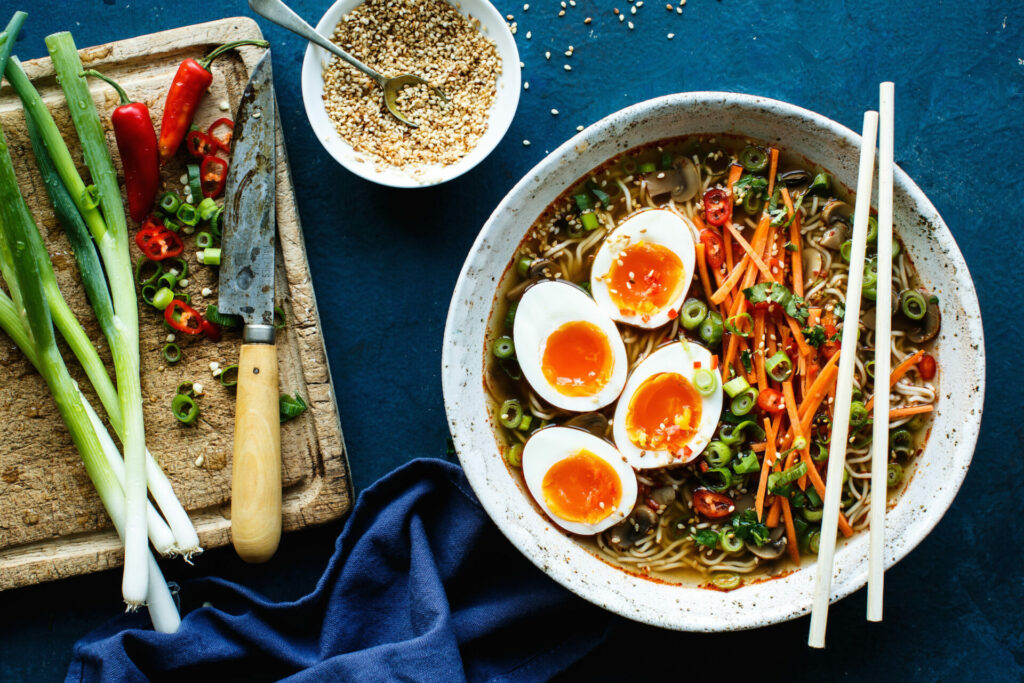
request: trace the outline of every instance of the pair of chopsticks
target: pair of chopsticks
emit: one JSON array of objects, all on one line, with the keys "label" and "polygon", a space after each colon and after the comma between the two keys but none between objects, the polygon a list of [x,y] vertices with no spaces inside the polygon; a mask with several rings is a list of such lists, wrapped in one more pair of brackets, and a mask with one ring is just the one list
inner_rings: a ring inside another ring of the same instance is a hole
[{"label": "pair of chopsticks", "polygon": [[[876,138],[879,144],[879,169],[877,302],[888,302],[891,298],[892,274],[892,243],[894,115],[894,83],[885,82],[880,85],[880,112],[865,111],[856,197],[850,264],[846,294],[846,305],[830,446],[815,586],[808,643],[811,647],[824,648],[841,495],[849,432],[849,423],[858,328],[874,170]],[[879,304],[876,308],[875,335],[875,375],[876,379],[871,464],[869,581],[867,617],[869,621],[882,621],[884,563],[884,530],[886,506],[888,453],[889,395],[885,380],[890,375],[891,307]]]}]

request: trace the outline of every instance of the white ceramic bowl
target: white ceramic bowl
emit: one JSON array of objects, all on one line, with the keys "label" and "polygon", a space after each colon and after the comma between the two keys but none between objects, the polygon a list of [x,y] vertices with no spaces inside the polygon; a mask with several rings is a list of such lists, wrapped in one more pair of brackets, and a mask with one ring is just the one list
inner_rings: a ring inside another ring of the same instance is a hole
[{"label": "white ceramic bowl", "polygon": [[[747,585],[728,593],[653,581],[621,571],[596,557],[541,516],[503,462],[488,415],[483,376],[484,341],[495,288],[527,228],[560,193],[588,171],[621,152],[650,141],[692,133],[733,133],[774,142],[827,168],[846,186],[855,188],[860,136],[827,118],[783,102],[745,95],[708,92],[672,95],[637,104],[605,118],[562,145],[541,162],[507,194],[482,229],[464,265],[449,310],[443,348],[443,388],[448,419],[462,465],[485,510],[514,545],[552,578],[591,602],[629,618],[663,627],[693,631],[724,631],[758,627],[801,616],[810,610],[816,571],[812,560],[783,578]],[[941,369],[941,392],[929,441],[898,501],[887,513],[885,559],[888,568],[901,559],[931,531],[955,497],[972,457],[980,426],[984,389],[984,347],[979,305],[965,262],[949,230],[924,194],[902,170],[897,169],[895,181],[895,222],[925,285],[941,299],[943,325],[935,349]],[[831,599],[842,598],[867,583],[868,533],[860,533],[838,545]]]},{"label": "white ceramic bowl", "polygon": [[[336,161],[353,173],[378,184],[404,188],[436,185],[458,177],[471,169],[486,157],[500,142],[512,121],[518,104],[521,84],[518,49],[502,15],[486,0],[460,0],[454,4],[462,15],[478,18],[483,34],[495,41],[497,52],[502,61],[502,72],[497,79],[496,96],[489,116],[488,129],[473,149],[456,163],[446,166],[430,166],[415,176],[401,169],[381,166],[367,155],[358,153],[339,135],[327,114],[323,99],[323,71],[333,56],[325,50],[312,44],[307,46],[301,73],[302,96],[307,116],[318,139]],[[327,11],[316,26],[318,33],[329,38],[342,17],[361,4],[364,0],[337,0]]]}]

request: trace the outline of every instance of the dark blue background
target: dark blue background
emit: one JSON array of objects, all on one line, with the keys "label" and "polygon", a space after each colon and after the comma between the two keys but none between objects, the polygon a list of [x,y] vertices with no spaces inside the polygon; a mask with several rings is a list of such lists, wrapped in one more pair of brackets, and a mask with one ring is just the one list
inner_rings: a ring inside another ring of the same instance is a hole
[{"label": "dark blue background", "polygon": [[[682,16],[664,10],[665,0],[646,0],[631,32],[612,15],[612,3],[581,0],[559,20],[555,0],[535,0],[524,14],[521,1],[497,0],[500,11],[516,14],[526,90],[509,134],[489,159],[465,177],[435,189],[396,191],[366,183],[338,167],[316,141],[303,112],[298,76],[304,47],[297,38],[260,20],[274,46],[276,87],[356,491],[408,458],[444,455],[447,435],[440,383],[440,346],[449,297],[465,255],[480,226],[506,191],[545,154],[585,125],[627,105],[665,93],[692,90],[726,90],[770,96],[812,109],[857,130],[864,110],[877,107],[877,84],[889,78],[897,83],[897,160],[931,198],[955,235],[974,276],[987,325],[988,388],[982,438],[962,491],[935,533],[887,576],[885,622],[865,623],[863,590],[832,608],[827,653],[806,650],[807,619],[749,633],[710,636],[669,633],[614,619],[610,643],[570,673],[593,676],[627,669],[642,658],[672,667],[652,675],[659,679],[713,666],[726,675],[790,679],[1019,680],[1024,674],[1024,534],[1021,530],[1024,429],[1020,423],[1021,243],[1024,157],[1024,4],[987,1],[967,3],[868,0],[804,3],[733,0],[690,0]],[[118,571],[0,593],[0,680],[48,680],[63,676],[74,640],[120,610]],[[69,28],[81,47],[236,14],[250,14],[245,2],[110,0],[5,2],[0,17],[22,8],[31,13],[15,50],[23,59],[43,56],[45,34]],[[171,562],[164,569],[172,581],[210,573],[240,582],[282,600],[310,592],[331,551],[340,523],[286,536],[274,560],[263,566],[242,566],[229,548],[206,553],[193,569]],[[329,2],[295,0],[292,6],[314,24]],[[576,47],[571,60],[561,56],[570,43]]]}]

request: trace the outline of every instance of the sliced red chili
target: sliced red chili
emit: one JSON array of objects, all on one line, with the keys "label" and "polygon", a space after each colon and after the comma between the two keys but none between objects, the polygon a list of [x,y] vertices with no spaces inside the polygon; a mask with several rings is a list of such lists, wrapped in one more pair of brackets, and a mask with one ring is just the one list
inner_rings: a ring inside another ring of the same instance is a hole
[{"label": "sliced red chili", "polygon": [[203,319],[201,325],[201,331],[211,340],[215,342],[220,341],[222,336],[222,331],[220,326],[205,319]]},{"label": "sliced red chili", "polygon": [[720,268],[724,262],[724,244],[722,239],[718,233],[712,230],[706,229],[700,232],[700,242],[705,245],[705,256],[708,264],[712,269],[716,270]]},{"label": "sliced red chili", "polygon": [[135,242],[144,255],[151,260],[158,261],[174,257],[180,256],[184,247],[182,240],[177,234],[164,227],[157,218],[150,216],[144,223],[142,228],[135,236]]},{"label": "sliced red chili", "polygon": [[825,323],[824,327],[827,341],[820,346],[820,354],[825,360],[829,359],[839,351],[841,344],[840,340],[831,341],[835,337],[838,331],[834,325]]},{"label": "sliced red chili", "polygon": [[732,203],[730,194],[727,191],[720,188],[712,188],[705,193],[703,197],[703,201],[705,220],[708,224],[719,227],[725,225],[731,217],[732,211]]},{"label": "sliced red chili", "polygon": [[202,159],[215,153],[219,147],[218,143],[207,134],[199,130],[191,130],[186,137],[186,147],[189,153],[194,157]]},{"label": "sliced red chili", "polygon": [[735,505],[733,501],[729,496],[706,489],[699,489],[694,492],[693,503],[694,510],[707,518],[716,519],[725,517],[732,513],[735,509]]},{"label": "sliced red chili", "polygon": [[765,412],[772,414],[779,414],[785,410],[782,393],[775,389],[769,387],[762,390],[758,395],[757,404],[759,408]]},{"label": "sliced red chili", "polygon": [[197,335],[204,331],[203,323],[206,322],[200,314],[183,301],[174,298],[165,310],[164,316],[166,321],[173,329],[188,335]]},{"label": "sliced red chili", "polygon": [[226,176],[228,166],[228,162],[222,158],[210,155],[205,157],[202,162],[200,169],[200,174],[203,196],[209,198],[216,198],[223,192]]},{"label": "sliced red chili", "polygon": [[922,380],[928,381],[933,379],[935,377],[937,370],[937,365],[935,359],[932,355],[926,353],[921,358],[918,364],[918,371]]},{"label": "sliced red chili", "polygon": [[[225,152],[230,152],[230,143],[232,139],[234,124],[232,120],[228,118],[220,118],[213,122],[209,127],[206,132],[207,137],[220,149]],[[221,136],[217,134],[222,127],[226,130]]]}]

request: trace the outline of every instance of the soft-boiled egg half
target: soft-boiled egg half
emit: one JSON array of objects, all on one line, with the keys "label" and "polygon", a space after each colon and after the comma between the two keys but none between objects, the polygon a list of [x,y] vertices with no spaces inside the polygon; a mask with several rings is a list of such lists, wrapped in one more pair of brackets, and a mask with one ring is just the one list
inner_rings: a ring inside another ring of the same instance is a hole
[{"label": "soft-boiled egg half", "polygon": [[[690,342],[674,342],[661,347],[644,360],[633,370],[615,410],[613,434],[616,447],[635,469],[644,469],[684,464],[697,458],[711,440],[720,417],[723,402],[720,371],[713,364],[713,356],[706,348]],[[711,372],[714,378],[713,387],[705,396],[695,386],[694,376],[701,368]]]},{"label": "soft-boiled egg half", "polygon": [[586,431],[569,427],[551,426],[539,430],[527,441],[522,454],[522,472],[530,493],[547,515],[557,524],[569,532],[586,535],[596,534],[626,518],[635,504],[638,490],[636,476],[619,452],[608,442]]},{"label": "soft-boiled egg half", "polygon": [[560,281],[544,281],[527,288],[516,310],[513,331],[513,339],[517,357],[524,376],[539,396],[552,405],[570,411],[587,412],[599,409],[612,403],[620,394],[625,384],[628,369],[625,348],[618,330],[612,320],[600,310],[588,294],[573,284]]},{"label": "soft-boiled egg half", "polygon": [[596,255],[591,272],[591,289],[598,306],[615,320],[643,328],[654,328],[665,324],[676,316],[690,286],[694,271],[695,249],[691,228],[683,218],[670,211],[662,209],[647,209],[631,215],[609,234]]}]

